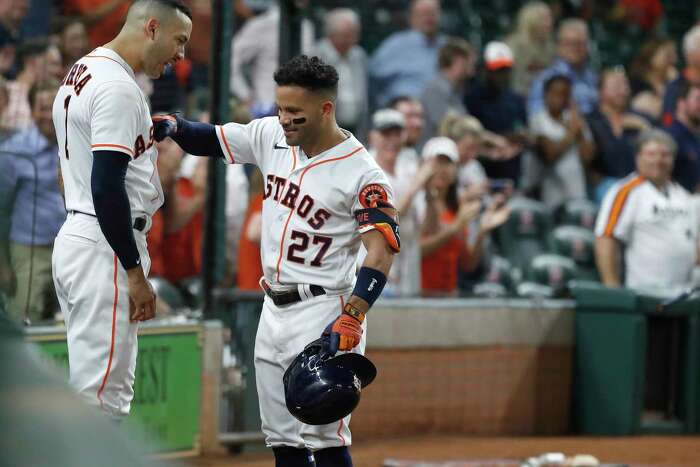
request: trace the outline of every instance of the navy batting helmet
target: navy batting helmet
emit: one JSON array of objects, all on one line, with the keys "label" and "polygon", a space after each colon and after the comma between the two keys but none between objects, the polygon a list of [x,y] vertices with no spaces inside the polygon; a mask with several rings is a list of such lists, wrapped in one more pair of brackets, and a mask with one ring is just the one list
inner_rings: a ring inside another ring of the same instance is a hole
[{"label": "navy batting helmet", "polygon": [[283,377],[286,404],[290,413],[303,423],[311,425],[324,425],[340,420],[352,412],[360,401],[361,389],[371,383],[376,376],[377,370],[370,360],[360,354],[350,353],[333,356],[327,352],[323,341],[326,337],[310,343],[295,359],[286,371]]}]

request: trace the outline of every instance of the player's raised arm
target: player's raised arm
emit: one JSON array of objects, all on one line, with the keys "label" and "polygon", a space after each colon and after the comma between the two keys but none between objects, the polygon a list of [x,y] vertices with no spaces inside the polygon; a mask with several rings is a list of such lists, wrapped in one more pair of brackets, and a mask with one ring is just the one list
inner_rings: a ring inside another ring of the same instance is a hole
[{"label": "player's raised arm", "polygon": [[208,123],[195,122],[186,120],[178,115],[158,115],[152,117],[154,128],[154,138],[158,143],[167,137],[172,139],[185,151],[190,154],[197,156],[204,156],[224,158],[224,154],[219,143],[216,133],[216,126]]},{"label": "player's raised arm", "polygon": [[172,139],[187,153],[197,156],[219,157],[228,163],[248,163],[260,165],[261,155],[273,148],[271,143],[275,138],[275,132],[279,132],[279,125],[276,118],[267,118],[254,120],[248,124],[228,123],[221,125],[189,121],[176,114],[160,115],[152,117],[154,128],[154,139],[159,142],[168,137]]}]

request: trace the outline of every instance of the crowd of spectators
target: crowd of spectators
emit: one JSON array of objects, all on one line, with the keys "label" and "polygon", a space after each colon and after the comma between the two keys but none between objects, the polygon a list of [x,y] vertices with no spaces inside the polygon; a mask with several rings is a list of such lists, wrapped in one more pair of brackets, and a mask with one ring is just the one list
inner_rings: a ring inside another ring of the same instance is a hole
[{"label": "crowd of spectators", "polygon": [[[591,56],[592,33],[582,13],[531,0],[513,13],[511,32],[485,44],[469,42],[470,33],[447,35],[439,0],[406,0],[406,29],[397,28],[370,50],[363,47],[363,17],[353,8],[336,8],[302,21],[301,50],[335,66],[340,75],[336,114],[339,124],[363,141],[393,184],[401,223],[403,248],[390,275],[385,296],[453,296],[469,294],[490,277],[491,265],[505,255],[506,232],[535,226],[540,213],[511,212],[512,200],[526,198],[538,203],[550,223],[559,221],[571,203],[586,200],[602,209],[596,232],[600,278],[608,285],[625,285],[626,270],[603,260],[601,251],[626,256],[622,266],[633,267],[639,262],[626,257],[640,250],[632,231],[651,219],[632,215],[644,203],[619,201],[620,192],[633,193],[639,176],[648,181],[644,189],[678,194],[695,194],[700,188],[700,26],[691,27],[682,38],[660,35],[660,11],[642,25],[648,38],[630,63],[602,69]],[[34,320],[47,317],[52,236],[64,217],[58,181],[55,137],[50,124],[52,93],[73,62],[117,33],[128,9],[127,0],[0,0],[0,219],[0,286],[17,317]],[[155,217],[149,238],[154,275],[176,284],[197,276],[202,268],[201,248],[207,164],[183,153],[174,143],[159,142],[159,173],[167,202]],[[231,120],[240,122],[275,113],[273,72],[279,59],[280,8],[271,0],[233,0],[236,28],[231,47]],[[185,60],[168,69],[159,81],[137,76],[154,112],[178,111],[207,122],[208,73],[211,50],[212,7],[208,0],[190,0],[195,25]],[[226,166],[227,275],[224,285],[255,291],[260,273],[261,175],[247,166]],[[670,172],[667,179],[650,173],[655,164]],[[651,212],[675,213],[652,204]],[[527,276],[526,266],[514,274],[520,278]],[[631,272],[632,284],[645,283]],[[654,162],[648,152],[664,153]],[[686,233],[695,242],[697,228]]]}]

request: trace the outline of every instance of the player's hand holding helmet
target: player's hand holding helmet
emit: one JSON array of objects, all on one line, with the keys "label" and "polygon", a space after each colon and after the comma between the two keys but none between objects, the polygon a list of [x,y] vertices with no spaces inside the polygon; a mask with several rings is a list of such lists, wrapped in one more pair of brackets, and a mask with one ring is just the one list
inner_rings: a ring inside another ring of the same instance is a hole
[{"label": "player's hand holding helmet", "polygon": [[165,115],[156,115],[152,116],[153,127],[154,131],[154,138],[157,142],[161,142],[164,139],[175,134],[178,129],[178,116],[175,114],[167,114]]},{"label": "player's hand holding helmet", "polygon": [[362,323],[364,320],[364,314],[360,313],[349,313],[345,310],[355,309],[348,303],[342,313],[332,322],[327,326],[322,335],[329,337],[324,341],[327,346],[328,351],[332,356],[338,351],[347,351],[351,350],[360,343],[361,337],[363,332]]}]

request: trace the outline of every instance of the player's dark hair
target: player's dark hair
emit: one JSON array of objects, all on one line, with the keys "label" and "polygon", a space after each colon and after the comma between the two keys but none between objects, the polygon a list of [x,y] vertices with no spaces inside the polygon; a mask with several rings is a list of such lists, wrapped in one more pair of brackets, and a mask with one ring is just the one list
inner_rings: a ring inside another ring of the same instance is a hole
[{"label": "player's dark hair", "polygon": [[129,8],[132,8],[138,4],[147,3],[152,3],[168,8],[179,11],[186,15],[192,21],[192,12],[190,8],[181,0],[134,0]]},{"label": "player's dark hair", "polygon": [[301,55],[293,58],[281,66],[274,74],[274,79],[278,86],[297,86],[315,92],[325,92],[330,93],[333,98],[337,95],[338,73],[334,67],[323,62],[320,58],[315,56],[311,57],[305,55]]},{"label": "player's dark hair", "polygon": [[28,99],[31,107],[33,110],[34,106],[36,97],[39,93],[48,91],[54,93],[56,93],[60,85],[59,81],[52,79],[46,79],[37,82],[31,87],[28,94]]},{"label": "player's dark hair", "polygon": [[49,47],[49,43],[47,39],[43,37],[29,39],[24,42],[17,48],[16,61],[20,64],[20,68],[23,68],[26,64],[27,59],[46,53]]},{"label": "player's dark hair", "polygon": [[564,82],[570,86],[572,84],[571,80],[568,76],[561,74],[556,74],[544,80],[543,89],[544,93],[548,92],[552,85],[558,82]]}]

